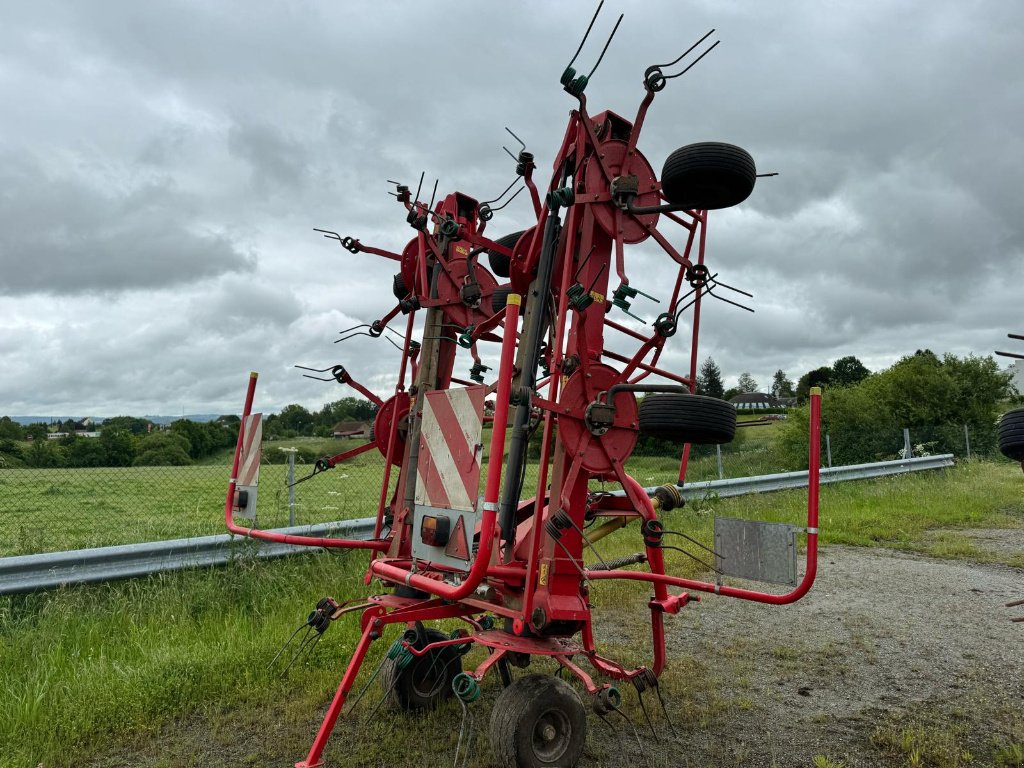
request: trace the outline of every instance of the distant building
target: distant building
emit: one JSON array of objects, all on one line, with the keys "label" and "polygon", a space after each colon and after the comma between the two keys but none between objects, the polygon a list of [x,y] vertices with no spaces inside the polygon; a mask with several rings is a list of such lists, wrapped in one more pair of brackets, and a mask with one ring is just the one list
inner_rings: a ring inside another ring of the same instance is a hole
[{"label": "distant building", "polygon": [[739,410],[758,410],[772,408],[779,408],[783,406],[779,399],[772,395],[767,393],[741,393],[729,399],[730,403]]},{"label": "distant building", "polygon": [[333,426],[332,433],[335,438],[369,438],[371,426],[368,422],[360,421],[342,421]]}]

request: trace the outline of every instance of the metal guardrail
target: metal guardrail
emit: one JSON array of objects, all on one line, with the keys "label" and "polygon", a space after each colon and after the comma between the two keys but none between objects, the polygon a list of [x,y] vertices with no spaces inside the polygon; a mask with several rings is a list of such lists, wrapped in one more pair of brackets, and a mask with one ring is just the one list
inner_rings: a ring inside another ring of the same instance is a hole
[{"label": "metal guardrail", "polygon": [[[241,557],[280,557],[310,548],[255,540],[228,534],[218,535],[23,556],[0,558],[0,595],[21,593],[67,585],[99,582],[200,566],[219,565]],[[725,497],[806,487],[808,471],[691,483],[679,489],[684,498],[691,499],[714,495]],[[954,464],[952,454],[820,469],[820,482],[827,483],[879,477],[909,472],[950,467]],[[275,529],[279,533],[314,536],[341,536],[345,538],[370,538],[375,521],[372,517],[354,520]]]},{"label": "metal guardrail", "polygon": [[[139,576],[194,567],[225,564],[233,559],[249,557],[270,558],[306,551],[311,548],[256,540],[229,534],[218,535],[22,556],[0,558],[0,595],[21,593],[73,584],[92,583]],[[372,536],[375,520],[370,518],[356,520],[274,529],[280,533],[321,537],[368,538]]]},{"label": "metal guardrail", "polygon": [[[703,498],[708,495],[716,495],[720,498],[806,487],[808,483],[808,470],[785,473],[689,483],[679,489],[682,496],[687,500]],[[909,472],[952,467],[954,463],[954,454],[939,455],[827,468],[821,467],[819,477],[822,484],[851,480],[875,478]]]}]

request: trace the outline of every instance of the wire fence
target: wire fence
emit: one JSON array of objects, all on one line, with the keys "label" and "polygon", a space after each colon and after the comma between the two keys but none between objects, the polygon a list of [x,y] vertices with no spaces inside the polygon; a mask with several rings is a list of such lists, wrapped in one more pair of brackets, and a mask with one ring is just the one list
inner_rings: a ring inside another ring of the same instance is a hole
[{"label": "wire fence", "polygon": [[[0,557],[224,533],[223,511],[230,466],[226,463],[201,466],[61,468],[0,468]],[[265,462],[261,467],[256,525],[263,529],[375,516],[380,498],[385,462],[380,452],[372,449],[350,460],[288,488],[288,465],[278,443],[264,443]],[[864,433],[822,434],[822,467],[946,453],[965,458],[997,454],[995,433],[958,424]],[[782,421],[738,429],[736,441],[723,446],[692,446],[686,480],[695,481],[764,475],[801,469],[798,451],[784,450]],[[627,464],[626,470],[646,486],[673,482],[678,478],[680,455],[678,446],[640,444]],[[293,469],[296,481],[312,472],[312,461],[301,453]],[[527,464],[524,489],[534,493],[538,468],[535,460]],[[339,448],[357,447],[359,442],[347,439]],[[391,472],[391,490],[398,473]]]}]

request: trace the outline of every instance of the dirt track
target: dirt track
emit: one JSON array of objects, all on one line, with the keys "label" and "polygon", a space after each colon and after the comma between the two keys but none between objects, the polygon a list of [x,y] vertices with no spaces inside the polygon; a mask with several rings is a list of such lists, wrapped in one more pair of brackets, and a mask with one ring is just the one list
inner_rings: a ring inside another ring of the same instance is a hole
[{"label": "dirt track", "polygon": [[[1008,600],[1024,597],[1024,571],[1005,567],[931,559],[885,550],[830,547],[822,555],[818,581],[806,599],[783,609],[710,596],[700,605],[688,607],[669,623],[669,648],[695,650],[689,675],[674,673],[677,689],[670,705],[683,719],[675,744],[654,745],[643,727],[651,764],[702,766],[811,766],[818,755],[847,766],[905,765],[916,748],[922,765],[1020,765],[1013,750],[999,754],[999,747],[1024,741],[1024,625],[1008,621],[1023,610],[1003,607]],[[593,723],[588,765],[643,765],[635,741],[613,741],[599,723]],[[997,547],[1020,545],[1021,531],[972,531],[976,538]],[[614,754],[624,747],[631,757]]]}]

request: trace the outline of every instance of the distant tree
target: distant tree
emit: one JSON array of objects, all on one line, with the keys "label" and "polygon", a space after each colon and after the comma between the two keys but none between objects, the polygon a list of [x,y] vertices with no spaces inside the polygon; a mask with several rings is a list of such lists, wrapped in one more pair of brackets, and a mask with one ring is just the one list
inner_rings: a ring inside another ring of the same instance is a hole
[{"label": "distant tree", "polygon": [[116,416],[104,420],[101,426],[101,431],[114,430],[123,430],[135,435],[147,434],[150,430],[150,423],[147,419],[129,416]]},{"label": "distant tree", "polygon": [[[941,360],[933,353],[927,351],[904,357],[888,369],[871,375],[856,385],[826,388],[822,408],[822,431],[830,435],[833,461],[842,465],[893,458],[902,445],[902,428],[909,428],[913,439],[914,433],[930,435],[934,452],[963,451],[963,428],[968,425],[972,450],[992,450],[995,445],[995,419],[1011,387],[1009,372],[1001,371],[992,357],[945,355]],[[806,413],[787,420],[780,438],[780,450],[790,468],[806,466],[808,436]]]},{"label": "distant tree", "polygon": [[723,399],[727,401],[731,399],[742,392],[736,387],[732,387],[725,390],[723,394]]},{"label": "distant tree", "polygon": [[830,384],[840,386],[850,386],[859,383],[870,375],[870,371],[853,355],[843,357],[835,361],[832,367],[832,376]]},{"label": "distant tree", "polygon": [[43,439],[34,441],[32,445],[25,451],[24,456],[25,463],[29,466],[41,468],[48,467],[58,467],[64,465],[64,453],[53,441]]},{"label": "distant tree", "polygon": [[701,364],[698,374],[696,384],[696,392],[700,394],[721,399],[725,396],[724,387],[720,368],[710,356]]},{"label": "distant tree", "polygon": [[48,434],[48,428],[46,424],[36,422],[25,427],[25,433],[26,439],[41,440],[46,439],[46,435]]},{"label": "distant tree", "polygon": [[170,426],[170,433],[183,437],[187,443],[186,451],[192,459],[200,459],[212,453],[214,447],[210,434],[205,425],[186,419],[180,419],[173,422]]},{"label": "distant tree", "polygon": [[112,429],[105,424],[98,441],[103,450],[104,466],[121,467],[131,466],[135,457],[136,449],[136,442],[129,430],[121,429]]},{"label": "distant tree", "polygon": [[312,434],[312,430],[314,423],[314,419],[307,409],[300,405],[296,404],[289,404],[282,409],[278,416],[278,423],[282,432],[289,431],[301,435]]},{"label": "distant tree", "polygon": [[771,387],[771,394],[778,398],[794,396],[794,383],[788,378],[783,370],[779,369],[774,373],[773,380]]},{"label": "distant tree", "polygon": [[218,417],[215,421],[237,433],[241,423],[241,419],[238,415],[232,414],[226,414]]},{"label": "distant tree", "polygon": [[318,426],[330,428],[340,421],[371,421],[376,414],[376,407],[370,402],[364,399],[350,396],[326,404],[314,416],[315,422]]},{"label": "distant tree", "polygon": [[183,435],[169,431],[159,431],[150,434],[140,439],[137,448],[137,453],[132,464],[136,466],[176,466],[192,464],[192,460],[188,452],[189,446],[188,440]]},{"label": "distant tree", "polygon": [[754,393],[758,392],[758,384],[748,372],[744,372],[740,374],[737,383],[737,388],[740,393]]},{"label": "distant tree", "polygon": [[19,441],[24,439],[24,431],[20,424],[14,421],[9,416],[4,416],[0,418],[0,439],[12,440]]},{"label": "distant tree", "polygon": [[797,384],[796,391],[796,395],[800,403],[806,402],[809,399],[811,387],[824,387],[831,383],[833,373],[831,367],[822,367],[808,372],[801,376]]},{"label": "distant tree", "polygon": [[70,467],[99,467],[106,466],[106,458],[104,448],[99,439],[74,436],[69,438],[66,463]]}]

